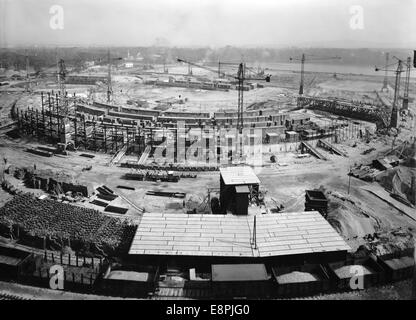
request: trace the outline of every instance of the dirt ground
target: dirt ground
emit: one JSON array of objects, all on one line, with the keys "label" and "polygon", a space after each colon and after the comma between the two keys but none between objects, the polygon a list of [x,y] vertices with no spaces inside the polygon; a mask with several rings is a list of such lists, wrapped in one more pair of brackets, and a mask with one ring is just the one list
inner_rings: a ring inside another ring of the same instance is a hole
[{"label": "dirt ground", "polygon": [[[329,160],[325,161],[311,157],[304,159],[297,159],[293,153],[285,153],[278,156],[278,162],[287,165],[272,164],[255,168],[263,189],[267,190],[267,196],[272,197],[284,206],[286,211],[303,211],[305,190],[322,187],[331,192],[329,220],[346,239],[352,248],[356,249],[363,241],[362,237],[380,230],[399,227],[412,229],[412,233],[416,233],[416,222],[361,187],[370,183],[351,177],[350,191],[348,195],[349,178],[347,174],[351,165],[362,162],[367,163],[377,156],[376,151],[368,155],[361,155],[362,151],[373,147],[380,151],[389,149],[382,139],[365,144],[359,144],[355,147],[350,146],[351,141],[340,146],[349,154],[348,158],[335,155],[322,151]],[[182,199],[160,197],[144,195],[148,190],[182,192],[203,202],[207,197],[207,188],[219,188],[219,172],[199,173],[196,179],[181,179],[178,183],[125,180],[123,175],[134,170],[107,165],[111,155],[97,154],[91,159],[80,156],[81,152],[71,153],[67,156],[56,156],[48,158],[31,154],[25,151],[26,146],[38,146],[37,142],[25,138],[15,141],[3,137],[0,141],[0,154],[8,159],[9,163],[22,166],[32,166],[36,164],[37,169],[49,169],[67,174],[80,183],[89,183],[96,187],[105,185],[147,212],[186,212]],[[110,204],[130,208],[125,216],[134,220],[140,217],[140,213],[120,196]],[[25,191],[35,191],[24,187],[21,181],[10,177],[5,177]],[[86,202],[78,204],[99,210],[103,208]],[[11,197],[1,191],[0,198],[2,202]],[[118,189],[119,185],[132,187],[136,190]],[[91,171],[81,171],[88,165],[92,166]]]},{"label": "dirt ground", "polygon": [[[354,250],[367,241],[362,238],[377,231],[391,230],[399,228],[416,236],[416,222],[391,205],[361,187],[369,185],[380,186],[378,182],[367,182],[348,176],[350,167],[360,163],[367,164],[380,155],[413,136],[416,118],[411,116],[401,123],[397,139],[390,135],[379,136],[373,135],[368,143],[358,140],[343,141],[336,146],[347,153],[349,157],[341,157],[320,149],[329,161],[319,160],[313,157],[298,159],[293,152],[277,154],[277,164],[270,164],[270,154],[266,152],[263,156],[265,166],[255,168],[263,189],[267,191],[266,196],[271,197],[284,206],[286,211],[304,211],[305,190],[323,187],[329,198],[329,212],[328,219]],[[122,196],[110,203],[129,208],[128,212],[123,217],[138,221],[141,214],[135,207],[143,208],[146,212],[185,212],[183,200],[145,195],[146,191],[157,190],[180,192],[186,193],[188,198],[201,202],[202,209],[207,198],[207,188],[219,188],[219,172],[199,173],[197,179],[182,179],[177,183],[171,183],[125,180],[123,175],[134,170],[108,165],[111,155],[86,152],[96,155],[92,159],[81,157],[81,152],[71,153],[67,156],[55,156],[48,158],[31,154],[25,151],[27,147],[40,145],[37,141],[28,138],[12,139],[0,134],[0,165],[3,165],[3,158],[7,158],[9,163],[18,166],[36,166],[40,169],[50,169],[68,174],[81,183],[91,183],[95,188],[104,184]],[[182,96],[189,98],[185,105],[173,105],[171,110],[212,112],[217,110],[236,107],[237,91],[221,92],[147,86],[132,75],[114,77],[115,102],[124,103],[129,99],[147,99],[151,104],[157,99]],[[375,98],[374,90],[381,90],[382,79],[368,76],[339,75],[335,79],[332,74],[307,75],[305,80],[307,94],[318,96],[329,96],[350,99],[370,100]],[[283,109],[292,104],[297,90],[298,74],[287,72],[274,79],[266,88],[253,90],[245,93],[245,104],[272,99]],[[378,289],[373,293],[343,295],[332,298],[353,299],[370,299],[387,292],[389,298],[404,298],[408,289],[408,283]],[[381,178],[381,186],[386,188],[392,187],[405,194],[402,182],[408,184],[410,176],[414,171],[399,167],[400,182],[396,182],[389,186],[389,178],[385,181]],[[22,106],[39,104],[39,97],[35,94],[22,94],[18,105]],[[1,105],[5,105],[15,96],[2,94],[0,98]],[[10,195],[0,190],[0,205],[10,199]],[[103,208],[90,203],[89,200],[78,204],[99,210]],[[6,176],[21,189],[28,191],[21,182]],[[96,97],[102,100],[105,96],[105,90],[96,93]],[[410,115],[416,115],[416,106],[411,102]],[[78,87],[73,89],[85,94],[87,87]],[[118,189],[119,185],[132,187],[136,190]],[[371,148],[376,149],[365,156],[362,152]],[[315,115],[314,121],[328,121]],[[92,169],[87,172],[82,169],[91,165]],[[411,98],[415,98],[415,92],[411,90]]]}]

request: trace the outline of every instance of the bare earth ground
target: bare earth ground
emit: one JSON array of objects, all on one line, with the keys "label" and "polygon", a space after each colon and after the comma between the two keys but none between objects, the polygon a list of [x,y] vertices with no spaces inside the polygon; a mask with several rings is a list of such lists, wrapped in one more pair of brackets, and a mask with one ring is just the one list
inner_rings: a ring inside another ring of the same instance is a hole
[{"label": "bare earth ground", "polygon": [[[360,188],[367,185],[380,185],[376,182],[369,183],[351,177],[350,191],[348,195],[349,178],[347,174],[351,165],[360,163],[369,164],[378,154],[391,148],[393,137],[374,137],[368,144],[363,141],[349,141],[336,145],[350,156],[345,158],[322,151],[329,160],[324,161],[313,158],[297,159],[293,153],[277,154],[278,164],[269,163],[270,154],[264,154],[265,167],[256,168],[261,184],[267,191],[267,196],[272,197],[284,205],[286,211],[304,211],[304,190],[322,187],[331,193],[329,220],[355,250],[363,241],[362,237],[378,230],[387,230],[400,227],[416,234],[416,222],[378,197]],[[157,190],[183,192],[201,199],[205,199],[208,187],[219,187],[219,173],[200,173],[196,179],[182,179],[177,183],[140,182],[122,179],[122,175],[131,169],[107,166],[111,156],[103,154],[95,154],[95,159],[82,158],[79,151],[68,156],[57,156],[47,158],[31,154],[25,151],[26,147],[39,145],[39,143],[28,138],[13,140],[0,135],[0,158],[7,158],[10,163],[17,166],[36,166],[40,169],[50,169],[68,174],[80,182],[87,182],[97,187],[104,184],[130,200],[133,203],[149,212],[185,212],[179,200],[144,195],[147,190]],[[193,91],[179,88],[161,88],[147,87],[138,83],[130,77],[124,78],[120,76],[114,87],[125,91],[117,94],[121,102],[128,99],[176,97],[180,94],[189,97],[189,102],[184,106],[173,106],[178,110],[209,111],[235,106],[237,92],[231,91],[227,93]],[[313,81],[308,94],[320,96],[336,96],[351,99],[361,98],[366,99],[375,98],[374,90],[380,89],[382,78],[377,81],[370,77],[342,76],[337,79],[331,79],[331,75],[325,74],[314,78],[308,75],[306,83]],[[288,73],[273,82],[269,88],[257,89],[247,94],[247,103],[269,99],[277,99],[283,93],[282,100],[287,100],[286,95],[295,92],[298,75]],[[330,295],[321,298],[344,299],[374,299],[384,297],[388,299],[407,299],[410,286],[409,282],[401,282],[386,287],[370,289],[359,293],[350,293]],[[414,134],[414,120],[406,123],[397,140],[397,144]],[[135,220],[141,215],[126,201],[119,199],[113,203],[130,209],[125,217]],[[24,95],[19,105],[24,106],[39,101],[37,95]],[[10,199],[10,195],[0,190],[0,206]],[[116,189],[118,185],[134,187],[134,191]],[[26,190],[20,181],[7,177],[21,189]],[[377,150],[365,156],[360,153],[373,147]],[[85,202],[80,204],[100,210],[100,207]],[[92,166],[91,171],[82,171],[83,167]],[[416,115],[415,105],[411,105],[411,112]],[[4,105],[4,93],[0,97],[0,102]],[[284,79],[288,79],[287,86],[283,86]],[[104,97],[105,91],[96,95]],[[288,89],[274,88],[281,85]]]}]

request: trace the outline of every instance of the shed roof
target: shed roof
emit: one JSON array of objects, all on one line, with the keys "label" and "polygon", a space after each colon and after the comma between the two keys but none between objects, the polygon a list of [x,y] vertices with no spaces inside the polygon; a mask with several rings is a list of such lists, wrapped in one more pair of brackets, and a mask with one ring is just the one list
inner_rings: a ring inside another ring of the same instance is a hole
[{"label": "shed roof", "polygon": [[341,251],[347,251],[351,249],[341,237],[322,216],[319,212],[313,211],[288,213],[256,215],[256,231],[257,247],[251,243],[254,224],[254,218],[247,216],[221,215],[150,213],[144,213],[129,250],[129,254],[140,255],[185,256],[236,257],[244,257],[248,258],[283,256],[301,254],[306,254]]},{"label": "shed roof", "polygon": [[135,281],[140,282],[148,282],[149,280],[149,273],[145,272],[128,271],[120,270],[112,270],[105,278],[105,279],[114,280]]},{"label": "shed roof", "polygon": [[251,167],[247,166],[232,166],[228,167],[220,168],[220,173],[223,180],[226,185],[234,185],[255,184],[260,184],[260,181],[256,175]]}]

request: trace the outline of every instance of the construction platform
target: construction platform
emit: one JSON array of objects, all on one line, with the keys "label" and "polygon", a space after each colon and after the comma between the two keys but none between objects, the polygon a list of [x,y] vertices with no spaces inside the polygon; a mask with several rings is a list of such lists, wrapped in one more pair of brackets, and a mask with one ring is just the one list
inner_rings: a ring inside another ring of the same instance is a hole
[{"label": "construction platform", "polygon": [[199,215],[148,213],[144,214],[131,245],[129,254],[137,256],[141,259],[145,257],[193,257],[208,258],[212,262],[229,260],[236,261],[246,260],[246,261],[293,257],[294,260],[309,261],[314,257],[326,261],[335,260],[344,256],[350,248],[343,239],[319,213],[315,211],[260,215],[256,216],[256,227],[254,232],[254,216],[218,215]]}]

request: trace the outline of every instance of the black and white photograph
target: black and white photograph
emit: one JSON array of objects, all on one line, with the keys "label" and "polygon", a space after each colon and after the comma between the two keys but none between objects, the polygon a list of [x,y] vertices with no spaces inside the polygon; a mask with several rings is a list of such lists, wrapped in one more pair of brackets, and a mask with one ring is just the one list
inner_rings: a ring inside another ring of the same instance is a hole
[{"label": "black and white photograph", "polygon": [[147,303],[164,319],[197,318],[261,319],[256,315],[264,301],[273,310],[293,299],[300,305],[306,300],[416,300],[415,242],[416,225],[416,0],[19,0],[0,0],[0,300],[110,300],[135,302],[135,309]]}]

